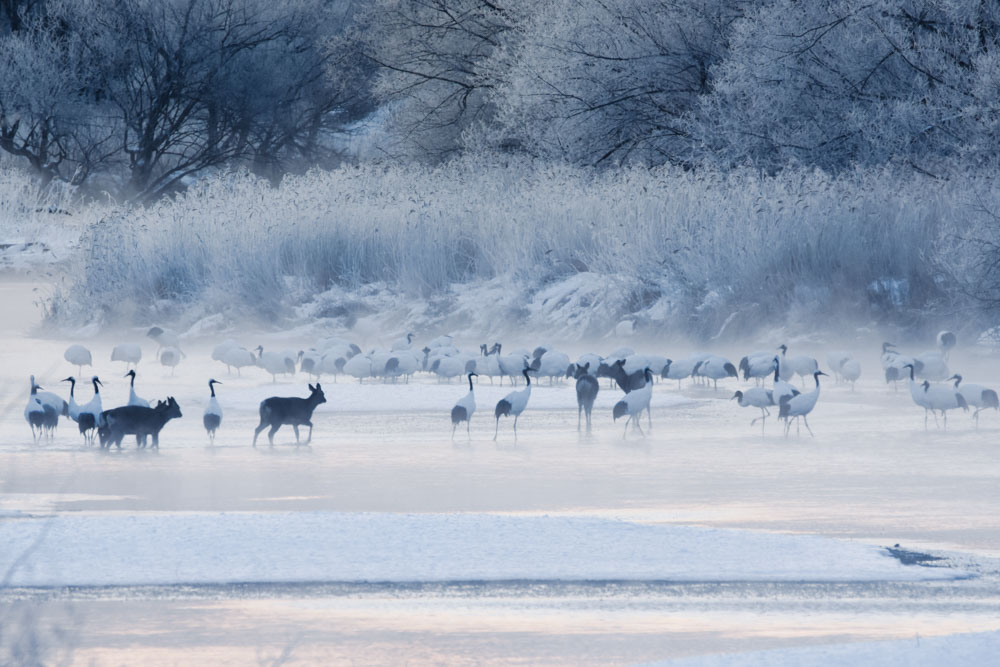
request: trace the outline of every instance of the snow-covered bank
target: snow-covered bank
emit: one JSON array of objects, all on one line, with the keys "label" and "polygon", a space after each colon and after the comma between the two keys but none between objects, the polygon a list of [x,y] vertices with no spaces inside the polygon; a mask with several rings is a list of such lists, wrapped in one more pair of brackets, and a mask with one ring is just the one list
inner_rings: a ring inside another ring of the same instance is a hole
[{"label": "snow-covered bank", "polygon": [[653,526],[604,519],[507,516],[483,514],[367,514],[314,512],[310,513],[206,513],[58,516],[48,519],[7,519],[0,522],[0,571],[10,572],[8,584],[37,586],[253,582],[340,581],[603,580],[748,581],[907,581],[949,579],[964,575],[953,569],[904,566],[878,547],[816,536],[795,536],[693,527]]},{"label": "snow-covered bank", "polygon": [[710,655],[647,664],[645,667],[814,667],[853,667],[857,665],[878,665],[882,667],[906,667],[975,666],[995,664],[1000,653],[1000,631],[930,637],[915,636],[911,639],[802,647],[732,654]]},{"label": "snow-covered bank", "polygon": [[0,167],[0,273],[8,273],[25,277],[42,273],[49,279],[53,278],[52,266],[68,263],[78,253],[81,234],[99,219],[107,209],[103,204],[74,205],[71,189],[62,189],[57,185],[44,189],[29,175],[16,169]]}]

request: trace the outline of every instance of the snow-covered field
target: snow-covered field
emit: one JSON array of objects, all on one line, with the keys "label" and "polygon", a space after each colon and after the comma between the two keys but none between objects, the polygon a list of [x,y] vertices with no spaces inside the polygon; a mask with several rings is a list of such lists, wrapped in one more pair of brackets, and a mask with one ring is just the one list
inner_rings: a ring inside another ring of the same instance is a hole
[{"label": "snow-covered field", "polygon": [[[923,428],[923,416],[904,389],[895,393],[876,378],[877,344],[858,348],[865,374],[856,389],[827,383],[810,423],[817,436],[782,436],[775,425],[749,427],[754,413],[727,399],[744,383],[724,380],[718,389],[662,381],[653,390],[653,428],[646,437],[623,433],[609,413],[620,392],[602,384],[591,435],[577,434],[574,390],[570,384],[539,382],[514,438],[507,420],[494,444],[492,406],[511,388],[480,379],[470,440],[461,431],[452,442],[448,411],[468,386],[420,376],[407,383],[324,381],[327,403],[317,408],[312,446],[296,447],[290,430],[279,431],[275,447],[249,447],[259,400],[269,395],[306,395],[306,376],[278,380],[254,368],[237,377],[209,358],[213,337],[184,342],[188,357],[173,372],[147,359],[140,364],[136,392],[150,399],[175,395],[185,416],[164,429],[160,451],[98,451],[63,423],[52,441],[34,444],[22,414],[31,372],[46,389],[67,393],[59,380],[77,371],[61,358],[70,339],[28,338],[31,289],[7,284],[2,295],[12,315],[0,324],[0,568],[6,575],[0,648],[8,652],[13,635],[37,637],[49,662],[65,655],[80,663],[268,662],[283,655],[309,663],[465,662],[471,654],[485,664],[615,664],[786,647],[901,638],[897,655],[907,656],[909,638],[1000,629],[1000,499],[999,414],[984,412],[978,431],[967,416],[952,415],[948,431]],[[135,339],[150,358],[156,347],[137,330],[111,338],[80,339],[92,349],[106,407],[124,403],[129,389],[120,364],[108,361],[113,343]],[[968,380],[989,383],[999,366],[986,351],[963,350],[952,363]],[[225,414],[215,447],[210,447],[201,424],[210,375],[224,382],[217,390]],[[895,544],[944,559],[905,566],[885,550]],[[282,345],[281,335],[229,331],[249,345]],[[965,644],[973,656],[990,655],[995,638]],[[824,359],[823,346],[799,342],[798,349]],[[650,352],[687,354],[667,344]],[[762,663],[796,660],[781,652]],[[747,350],[721,349],[732,358]]]}]

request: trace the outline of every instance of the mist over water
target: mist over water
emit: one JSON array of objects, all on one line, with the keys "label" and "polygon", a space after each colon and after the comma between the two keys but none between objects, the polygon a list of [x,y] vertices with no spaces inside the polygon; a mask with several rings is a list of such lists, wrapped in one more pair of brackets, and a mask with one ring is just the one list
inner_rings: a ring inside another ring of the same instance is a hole
[{"label": "mist over water", "polygon": [[[30,609],[37,635],[80,658],[107,662],[126,655],[152,661],[242,655],[247,646],[278,656],[289,644],[304,661],[324,660],[363,641],[374,662],[397,659],[405,643],[426,658],[450,663],[472,653],[498,665],[517,656],[530,661],[566,664],[625,662],[697,654],[727,646],[744,649],[993,629],[999,608],[996,581],[1000,544],[994,447],[1000,416],[986,411],[977,430],[967,415],[953,414],[947,430],[923,427],[923,415],[902,385],[897,392],[880,378],[878,335],[859,341],[789,342],[791,350],[825,359],[826,349],[847,349],[860,360],[864,372],[855,389],[826,380],[810,424],[816,436],[783,434],[775,419],[750,427],[755,411],[729,400],[736,389],[753,385],[730,378],[712,387],[662,379],[653,387],[652,428],[643,438],[611,420],[611,407],[622,394],[602,379],[591,435],[577,433],[574,384],[537,380],[515,442],[508,418],[494,444],[492,406],[512,388],[480,376],[470,439],[460,430],[452,442],[449,407],[469,389],[463,381],[444,382],[424,374],[403,382],[322,378],[327,401],[315,411],[312,446],[298,448],[288,426],[278,432],[275,446],[249,446],[260,400],[270,395],[305,396],[311,379],[302,374],[273,382],[263,369],[245,368],[239,377],[210,359],[214,336],[183,341],[186,358],[173,372],[152,359],[156,346],[139,329],[84,341],[94,353],[92,373],[102,376],[106,408],[126,402],[129,391],[122,364],[108,362],[112,345],[129,339],[141,343],[146,357],[139,365],[135,391],[149,400],[175,396],[185,416],[166,425],[159,450],[138,450],[128,437],[121,452],[88,446],[65,420],[52,441],[33,444],[22,412],[31,372],[45,388],[67,393],[57,380],[77,371],[61,358],[71,339],[25,337],[26,321],[10,318],[1,334],[5,407],[0,425],[0,520],[86,515],[116,517],[182,513],[371,512],[408,516],[451,513],[624,520],[642,525],[734,528],[788,534],[816,534],[940,555],[943,564],[974,576],[949,583],[872,584],[670,583],[469,582],[275,585],[249,582],[239,585],[7,590],[2,594],[19,610]],[[96,629],[129,608],[174,643],[169,651],[144,633],[126,647],[115,632]],[[621,344],[682,359],[695,349],[679,343],[643,344],[633,339],[559,345],[574,358],[585,350],[605,354]],[[971,381],[988,382],[998,368],[982,351],[968,347],[954,351],[950,366]],[[307,348],[310,336],[242,331],[236,334],[246,346]],[[213,376],[225,418],[212,448],[200,420]],[[754,341],[712,349],[736,362],[742,354],[785,341]],[[28,317],[32,292],[23,285],[9,285],[6,302]],[[51,632],[75,626],[71,639],[52,639]],[[286,618],[262,633],[257,620]],[[384,341],[359,340],[364,350]],[[196,631],[207,624],[227,632]],[[530,347],[536,340],[504,341]],[[516,649],[494,644],[502,636]],[[388,542],[383,558],[395,557]]]}]

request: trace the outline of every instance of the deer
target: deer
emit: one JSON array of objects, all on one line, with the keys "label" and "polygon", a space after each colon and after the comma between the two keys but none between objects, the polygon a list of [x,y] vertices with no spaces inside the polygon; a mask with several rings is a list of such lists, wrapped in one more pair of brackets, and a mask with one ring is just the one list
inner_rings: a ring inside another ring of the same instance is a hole
[{"label": "deer", "polygon": [[587,433],[591,432],[591,417],[593,405],[599,392],[599,383],[596,377],[589,372],[590,362],[586,362],[583,366],[576,366],[574,376],[576,379],[576,391],[578,403],[578,433],[581,428],[581,414],[585,412]]},{"label": "deer", "polygon": [[115,444],[120,451],[122,439],[129,434],[136,435],[137,448],[145,448],[147,436],[151,436],[153,448],[158,449],[158,437],[165,424],[172,419],[183,417],[179,406],[173,397],[168,397],[166,401],[158,401],[154,408],[128,405],[101,412],[98,432],[102,449]]},{"label": "deer", "polygon": [[626,373],[624,369],[625,359],[620,359],[611,364],[601,363],[594,375],[598,378],[605,377],[613,379],[625,393],[644,387],[646,382],[643,370],[638,370],[630,374]]},{"label": "deer", "polygon": [[292,425],[296,438],[296,445],[302,444],[299,439],[299,425],[309,426],[309,436],[304,444],[308,445],[311,441],[313,426],[311,421],[312,413],[318,405],[327,402],[319,382],[315,385],[309,384],[310,394],[307,398],[289,397],[270,397],[261,402],[259,407],[260,421],[254,432],[253,444],[255,448],[259,433],[269,426],[268,438],[270,446],[274,446],[273,437],[282,425]]}]

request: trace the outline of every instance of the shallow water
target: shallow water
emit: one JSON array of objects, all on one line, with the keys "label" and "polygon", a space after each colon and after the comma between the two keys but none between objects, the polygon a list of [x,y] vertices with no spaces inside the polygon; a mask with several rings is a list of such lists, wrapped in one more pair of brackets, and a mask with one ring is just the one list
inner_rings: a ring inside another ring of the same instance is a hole
[{"label": "shallow water", "polygon": [[[0,331],[0,518],[75,512],[287,511],[416,512],[490,512],[617,517],[636,521],[808,533],[943,553],[980,575],[969,581],[914,584],[591,583],[527,582],[362,586],[317,582],[293,586],[250,584],[244,586],[13,590],[2,593],[7,630],[0,643],[35,634],[48,659],[67,655],[81,663],[271,662],[288,652],[291,660],[334,663],[461,662],[548,664],[617,664],[720,651],[1000,628],[1000,595],[995,558],[1000,558],[999,414],[984,413],[978,431],[967,416],[953,415],[947,431],[925,427],[904,386],[898,393],[873,379],[876,357],[861,357],[867,374],[856,390],[827,384],[810,424],[816,435],[783,437],[775,425],[749,427],[753,412],[727,400],[738,385],[732,379],[717,391],[665,381],[654,388],[653,428],[645,438],[622,430],[609,415],[618,393],[602,385],[592,436],[578,434],[571,386],[537,386],[514,439],[509,422],[502,422],[498,443],[493,442],[492,404],[510,388],[479,383],[471,441],[460,431],[452,442],[447,411],[468,387],[425,379],[394,385],[323,381],[328,402],[316,411],[312,446],[296,447],[290,429],[279,431],[276,447],[250,442],[261,396],[307,394],[305,376],[273,384],[261,370],[237,378],[209,359],[208,348],[193,345],[174,376],[151,360],[140,363],[137,391],[147,398],[175,395],[186,416],[166,426],[159,451],[103,451],[88,445],[65,423],[53,441],[34,444],[22,416],[30,372],[47,388],[67,393],[56,381],[75,371],[61,357],[70,341],[29,339],[9,320]],[[108,363],[112,342],[93,342],[96,372],[106,381],[105,408],[124,402],[128,392],[121,365]],[[224,382],[218,392],[225,414],[216,446],[210,448],[200,422],[210,374]],[[995,361],[969,355],[964,361],[969,382],[999,377]]]}]

